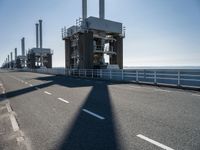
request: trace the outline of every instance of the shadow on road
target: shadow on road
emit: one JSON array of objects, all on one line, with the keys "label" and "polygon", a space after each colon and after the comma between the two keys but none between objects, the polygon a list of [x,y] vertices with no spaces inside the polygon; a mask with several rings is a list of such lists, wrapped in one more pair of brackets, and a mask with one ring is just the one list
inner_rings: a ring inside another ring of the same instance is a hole
[{"label": "shadow on road", "polygon": [[[119,150],[121,149],[121,145],[118,139],[117,133],[116,130],[116,123],[113,111],[113,107],[111,101],[107,85],[101,85],[99,86],[94,86],[79,111],[69,131],[67,131],[65,136],[62,140],[62,141],[59,146],[58,150]],[[103,120],[97,118],[81,110],[84,109],[88,109],[88,110],[96,113],[102,116],[106,118]]]},{"label": "shadow on road", "polygon": [[[41,84],[34,87],[29,87],[6,93],[6,97],[9,98],[15,97],[35,91],[37,87],[41,89],[47,87],[57,84],[62,86],[71,88],[76,87],[80,87],[91,86],[92,89],[88,96],[84,101],[77,114],[72,123],[68,131],[63,131],[63,138],[58,141],[56,148],[58,150],[122,150],[122,145],[119,140],[119,134],[116,129],[116,122],[114,114],[114,109],[112,104],[110,95],[109,94],[108,85],[113,83],[105,82],[101,84],[96,84],[95,82],[91,81],[88,82],[79,80],[72,79],[60,76],[49,76],[45,77],[40,77],[36,80],[40,80],[48,82],[48,83]],[[103,117],[106,118],[102,120],[83,111],[84,108]]]}]

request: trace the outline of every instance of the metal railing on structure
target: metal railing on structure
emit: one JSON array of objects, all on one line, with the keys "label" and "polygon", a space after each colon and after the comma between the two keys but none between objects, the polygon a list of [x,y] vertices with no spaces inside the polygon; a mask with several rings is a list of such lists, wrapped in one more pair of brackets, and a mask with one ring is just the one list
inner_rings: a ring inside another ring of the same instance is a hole
[{"label": "metal railing on structure", "polygon": [[84,77],[91,78],[108,80],[125,81],[139,83],[141,83],[159,85],[165,85],[179,87],[188,87],[200,89],[200,69],[184,69],[186,70],[180,69],[181,70],[173,69],[156,69],[158,70],[152,69],[139,69],[135,70],[129,69],[119,69],[115,70],[101,69],[68,69],[58,68],[54,68],[52,69],[29,69],[26,71],[30,71],[40,73],[45,73],[55,75],[63,75],[67,76]]}]

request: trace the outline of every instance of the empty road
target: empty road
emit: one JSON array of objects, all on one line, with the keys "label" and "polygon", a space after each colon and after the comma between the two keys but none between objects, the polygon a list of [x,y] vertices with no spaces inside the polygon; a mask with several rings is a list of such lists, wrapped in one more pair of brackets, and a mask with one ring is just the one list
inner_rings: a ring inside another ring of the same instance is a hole
[{"label": "empty road", "polygon": [[[8,71],[0,70],[0,80],[5,90],[6,99],[0,99],[1,103],[5,100],[9,102],[12,109],[15,113],[16,119],[20,129],[23,133],[28,149],[37,150],[129,150],[200,150],[200,92],[182,90],[178,89],[142,85],[108,82],[110,81],[98,81],[87,79],[83,79],[26,72]],[[2,92],[1,96],[5,96]]]}]

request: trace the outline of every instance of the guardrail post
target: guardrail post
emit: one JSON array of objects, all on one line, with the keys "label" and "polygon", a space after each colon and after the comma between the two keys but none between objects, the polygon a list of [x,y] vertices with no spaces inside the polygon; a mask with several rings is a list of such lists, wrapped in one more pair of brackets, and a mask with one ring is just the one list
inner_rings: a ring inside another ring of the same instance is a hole
[{"label": "guardrail post", "polygon": [[178,71],[178,86],[180,86],[180,71]]},{"label": "guardrail post", "polygon": [[68,69],[65,69],[66,76],[69,76],[69,72]]},{"label": "guardrail post", "polygon": [[136,72],[136,82],[139,82],[138,71],[137,69]]},{"label": "guardrail post", "polygon": [[157,73],[158,72],[154,71],[154,84],[157,84]]},{"label": "guardrail post", "polygon": [[112,73],[110,69],[110,79],[112,79]]},{"label": "guardrail post", "polygon": [[124,80],[124,72],[122,68],[121,72],[122,80]]},{"label": "guardrail post", "polygon": [[102,69],[100,69],[100,78],[102,78]]}]

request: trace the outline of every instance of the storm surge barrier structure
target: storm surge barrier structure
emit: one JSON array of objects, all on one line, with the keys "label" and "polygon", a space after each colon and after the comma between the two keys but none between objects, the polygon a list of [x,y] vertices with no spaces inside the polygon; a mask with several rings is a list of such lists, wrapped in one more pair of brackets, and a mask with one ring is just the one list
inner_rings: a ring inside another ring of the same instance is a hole
[{"label": "storm surge barrier structure", "polygon": [[144,84],[159,85],[163,85],[183,88],[185,87],[187,88],[200,89],[200,69],[133,69],[115,69],[117,70],[111,69],[112,70],[104,69],[74,69],[54,68],[44,68],[40,69],[27,69],[24,71],[29,71],[38,73],[42,73],[56,75],[63,75],[68,76],[79,77],[97,79],[120,81],[139,83]]}]

